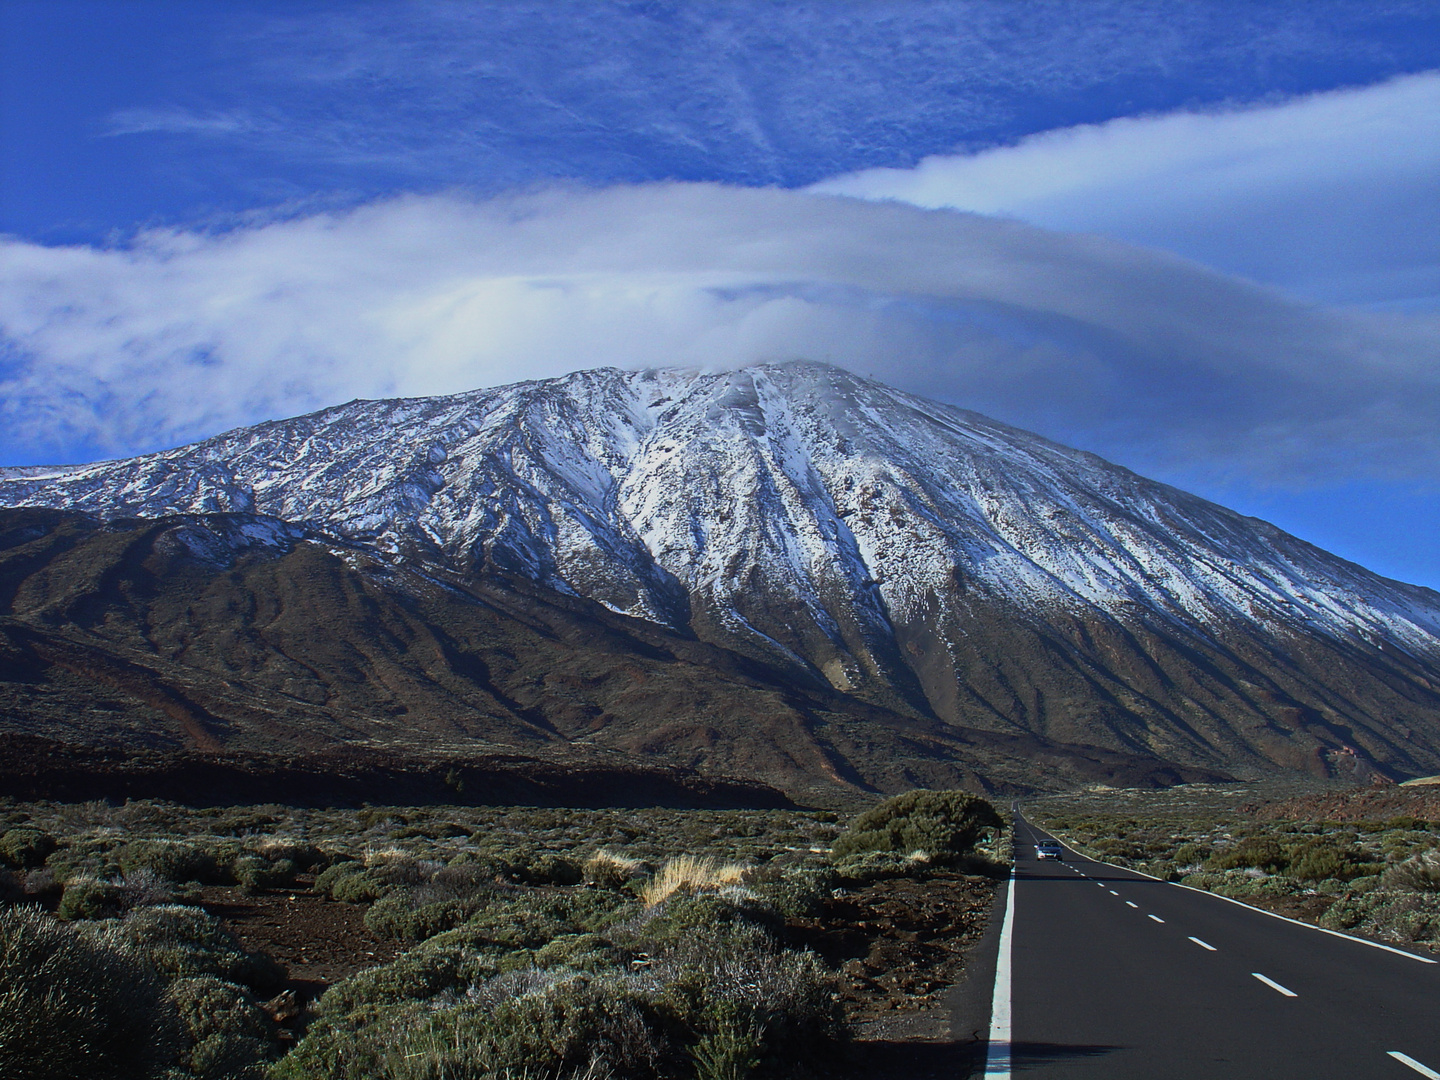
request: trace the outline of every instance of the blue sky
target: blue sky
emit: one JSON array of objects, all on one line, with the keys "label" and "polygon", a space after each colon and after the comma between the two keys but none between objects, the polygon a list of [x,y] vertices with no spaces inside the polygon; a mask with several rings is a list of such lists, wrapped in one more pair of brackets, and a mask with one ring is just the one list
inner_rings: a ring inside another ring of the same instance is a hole
[{"label": "blue sky", "polygon": [[1101,2],[867,3],[303,3],[0,1],[0,465],[137,453],[356,396],[444,392],[602,364],[731,363],[806,356],[835,362],[1039,431],[1244,510],[1394,577],[1440,586],[1440,491],[1440,9],[1432,3]]}]

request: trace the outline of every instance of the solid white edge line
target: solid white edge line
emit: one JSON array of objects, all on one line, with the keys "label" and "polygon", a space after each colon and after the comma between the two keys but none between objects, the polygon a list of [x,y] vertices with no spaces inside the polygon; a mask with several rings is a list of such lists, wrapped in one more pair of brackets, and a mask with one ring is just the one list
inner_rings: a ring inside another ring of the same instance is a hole
[{"label": "solid white edge line", "polygon": [[1217,952],[1218,950],[1213,946],[1195,936],[1189,936],[1188,940],[1193,942],[1208,951]]},{"label": "solid white edge line", "polygon": [[1418,1073],[1432,1080],[1440,1080],[1440,1072],[1431,1069],[1405,1054],[1398,1051],[1388,1051],[1388,1055],[1408,1066]]},{"label": "solid white edge line", "polygon": [[1325,934],[1365,945],[1428,964],[1438,963],[1435,959],[1419,955],[1394,947],[1281,915],[1220,894],[1174,882],[1169,882],[1139,870],[1109,864],[1074,851],[1066,847],[1075,854],[1103,866],[1135,874],[1148,879],[1227,902],[1289,923]]},{"label": "solid white edge line", "polygon": [[1011,964],[1015,907],[1016,874],[1012,866],[1007,893],[1005,914],[1001,929],[991,1010],[991,1018],[984,1075],[988,1080],[1010,1080],[1012,1067],[1011,1054],[1012,1026],[1012,975]]},{"label": "solid white edge line", "polygon": [[1258,972],[1251,972],[1252,976],[1263,983],[1285,996],[1292,998],[1299,997],[1296,993],[1292,991],[1273,980]]}]

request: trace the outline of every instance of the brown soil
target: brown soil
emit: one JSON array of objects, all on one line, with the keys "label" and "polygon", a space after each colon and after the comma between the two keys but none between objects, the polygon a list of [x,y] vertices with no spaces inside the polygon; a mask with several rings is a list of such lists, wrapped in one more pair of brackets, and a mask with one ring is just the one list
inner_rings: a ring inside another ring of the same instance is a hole
[{"label": "brown soil", "polygon": [[824,918],[792,925],[801,940],[841,972],[841,1000],[849,1022],[860,1027],[939,1009],[944,991],[958,981],[965,966],[966,953],[984,931],[996,884],[988,878],[942,871],[922,880],[905,878],[880,880],[828,901]]},{"label": "brown soil", "polygon": [[337,902],[309,891],[310,879],[300,878],[292,891],[268,891],[252,896],[231,887],[204,888],[201,899],[205,909],[222,920],[248,950],[267,954],[288,969],[291,989],[304,1000],[313,997],[329,985],[363,969],[393,960],[402,949],[398,944],[378,938],[369,931],[364,922],[365,906]]}]

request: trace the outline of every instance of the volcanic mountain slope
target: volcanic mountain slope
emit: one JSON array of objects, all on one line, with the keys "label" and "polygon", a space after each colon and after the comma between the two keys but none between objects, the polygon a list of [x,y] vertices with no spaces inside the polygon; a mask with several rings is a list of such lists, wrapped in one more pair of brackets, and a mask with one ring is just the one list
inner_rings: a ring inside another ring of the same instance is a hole
[{"label": "volcanic mountain slope", "polygon": [[[696,669],[727,673],[743,660],[771,686],[937,732],[1095,746],[1115,754],[1247,775],[1283,768],[1360,776],[1440,772],[1440,594],[1377,577],[1271,527],[1036,436],[818,364],[782,364],[722,373],[602,370],[442,398],[354,403],[126,461],[0,473],[0,503],[83,512],[98,520],[221,514],[307,539],[268,566],[288,566],[296,550],[325,550],[388,596],[424,591],[376,584],[400,574],[457,591],[456,610],[479,603],[472,590],[503,581],[560,606],[590,602],[585,619],[611,616],[626,633],[709,647]],[[364,671],[326,658],[297,675],[290,698],[346,695]],[[443,691],[474,711],[463,737],[527,738],[467,699],[466,678]],[[291,584],[274,576],[243,585],[262,607]],[[839,754],[861,776],[891,750]],[[211,529],[200,519],[168,526],[183,548],[186,528]],[[179,649],[166,659],[193,669],[198,661]],[[643,710],[652,729],[664,727],[665,711]],[[38,609],[12,615],[34,626]]]},{"label": "volcanic mountain slope", "polygon": [[[527,775],[536,771],[515,758],[643,779],[656,763],[756,779],[811,801],[825,801],[846,790],[898,790],[919,785],[1017,791],[1087,782],[1171,783],[1206,773],[1169,767],[1150,758],[943,725],[938,720],[897,715],[822,687],[806,690],[753,660],[499,572],[421,573],[275,519],[231,513],[100,522],[69,512],[0,509],[0,732],[62,745],[170,752],[179,768],[193,768],[196,750],[240,755],[243,771],[266,770],[249,759],[279,754],[311,774],[384,762],[484,759]],[[0,783],[19,782],[0,765]]]}]

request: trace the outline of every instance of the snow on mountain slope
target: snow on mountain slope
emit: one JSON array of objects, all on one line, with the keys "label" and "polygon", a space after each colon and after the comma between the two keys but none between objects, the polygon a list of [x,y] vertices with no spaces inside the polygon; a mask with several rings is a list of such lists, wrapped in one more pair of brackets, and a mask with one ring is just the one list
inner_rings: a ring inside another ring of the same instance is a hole
[{"label": "snow on mountain slope", "polygon": [[723,372],[598,370],[448,397],[357,402],[129,460],[62,468],[0,471],[0,505],[41,505],[115,517],[232,511],[268,514],[455,574],[492,566],[701,637],[885,706],[974,726],[1018,727],[1060,738],[1210,765],[1246,754],[1289,765],[1356,744],[1375,761],[1408,760],[1407,738],[1440,755],[1440,594],[1381,578],[1269,526],[1037,436],[822,365],[798,362]]},{"label": "snow on mountain slope", "polygon": [[910,616],[956,580],[1032,609],[1099,610],[1119,617],[1139,606],[1189,624],[1242,618],[1434,649],[1440,632],[1440,595],[1380,578],[1274,529],[1105,462],[965,411],[907,395],[826,365],[796,363],[717,373],[601,370],[442,398],[355,402],[299,418],[237,430],[188,447],[123,461],[45,470],[0,470],[0,502],[142,516],[219,511],[260,512],[399,550],[429,547],[454,562],[485,557],[639,617],[669,622],[682,618],[684,593],[705,595],[729,612],[757,573],[813,610],[838,589],[876,630]]}]

